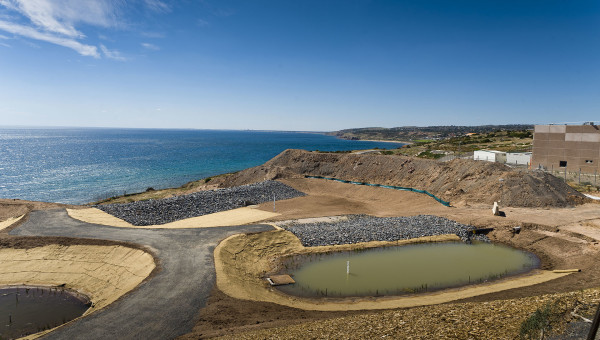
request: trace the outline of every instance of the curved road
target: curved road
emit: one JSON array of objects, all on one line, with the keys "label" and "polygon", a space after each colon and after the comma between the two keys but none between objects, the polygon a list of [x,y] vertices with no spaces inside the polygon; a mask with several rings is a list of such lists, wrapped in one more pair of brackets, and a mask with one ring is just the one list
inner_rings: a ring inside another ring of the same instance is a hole
[{"label": "curved road", "polygon": [[171,339],[191,331],[198,311],[204,306],[215,281],[213,250],[220,240],[237,233],[254,232],[273,230],[272,226],[258,225],[196,229],[129,229],[90,224],[69,218],[65,210],[31,211],[28,221],[9,233],[13,235],[28,236],[58,236],[126,241],[148,246],[154,250],[161,263],[162,270],[150,280],[140,285],[137,289],[105,308],[46,335],[43,339],[65,339],[84,338],[88,340],[97,339]]}]

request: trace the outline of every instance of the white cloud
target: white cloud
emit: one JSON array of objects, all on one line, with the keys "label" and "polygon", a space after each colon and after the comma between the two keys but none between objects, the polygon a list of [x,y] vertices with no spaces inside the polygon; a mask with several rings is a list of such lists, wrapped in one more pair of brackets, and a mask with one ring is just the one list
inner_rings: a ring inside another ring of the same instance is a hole
[{"label": "white cloud", "polygon": [[106,57],[110,59],[121,61],[125,61],[128,59],[124,57],[123,57],[119,51],[114,50],[110,50],[107,48],[102,44],[100,44],[100,48],[105,57]]},{"label": "white cloud", "polygon": [[11,45],[1,42],[0,41],[0,46],[5,46],[3,47],[11,48]]},{"label": "white cloud", "polygon": [[149,50],[153,50],[155,51],[160,50],[160,47],[157,46],[153,44],[149,43],[141,43],[141,45],[145,48]]},{"label": "white cloud", "polygon": [[83,56],[91,56],[96,58],[100,57],[97,47],[80,43],[79,41],[69,38],[61,37],[50,33],[40,32],[33,28],[3,21],[0,21],[0,29],[14,34],[33,39],[47,42],[73,49]]},{"label": "white cloud", "polygon": [[147,6],[148,7],[152,10],[156,12],[169,12],[171,9],[169,5],[168,5],[164,2],[160,0],[144,0]]},{"label": "white cloud", "polygon": [[[164,0],[139,0],[135,1],[119,0],[0,0],[0,7],[9,10],[0,14],[0,30],[30,39],[43,41],[70,48],[85,56],[91,56],[97,58],[101,56],[97,46],[84,43],[86,36],[81,29],[84,25],[105,28],[121,28],[129,26],[124,16],[126,7],[132,7],[141,4],[153,11],[160,13],[170,12],[170,7]],[[105,57],[116,60],[126,60],[118,51],[108,49],[103,45],[99,45],[100,49]],[[113,41],[108,37],[104,37],[106,41]]]},{"label": "white cloud", "polygon": [[210,25],[211,24],[207,21],[202,19],[197,19],[197,25],[201,27],[206,27]]},{"label": "white cloud", "polygon": [[0,39],[7,40],[11,38],[8,37],[0,34]]},{"label": "white cloud", "polygon": [[112,27],[117,25],[116,17],[120,6],[120,1],[110,0],[97,0],[93,1],[71,0],[8,0],[2,3],[4,6],[17,12],[28,19],[39,29],[43,31],[50,32],[73,38],[82,38],[86,36],[76,29],[75,25],[81,23],[103,27]]}]

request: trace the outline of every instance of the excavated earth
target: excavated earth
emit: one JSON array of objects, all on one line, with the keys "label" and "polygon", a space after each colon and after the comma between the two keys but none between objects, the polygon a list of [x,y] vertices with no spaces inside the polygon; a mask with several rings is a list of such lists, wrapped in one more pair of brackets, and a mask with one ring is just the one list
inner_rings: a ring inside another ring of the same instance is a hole
[{"label": "excavated earth", "polygon": [[[560,331],[577,322],[571,311],[591,318],[600,299],[600,269],[596,266],[600,258],[600,205],[592,203],[561,180],[543,172],[515,170],[502,164],[464,160],[445,162],[396,156],[368,154],[328,154],[295,150],[287,150],[265,164],[233,174],[214,178],[210,185],[222,187],[231,187],[276,179],[307,195],[277,202],[277,216],[271,222],[325,216],[359,214],[381,217],[415,216],[422,214],[439,216],[467,225],[495,228],[488,236],[491,240],[536,253],[540,256],[543,270],[581,268],[579,273],[533,286],[493,293],[441,305],[381,311],[316,312],[265,302],[235,299],[215,288],[205,308],[200,309],[195,328],[181,339],[195,339],[226,335],[236,339],[277,338],[360,338],[384,337],[423,339],[437,338],[482,339],[486,338],[517,339],[521,323],[537,309],[549,302],[559,301],[563,320],[557,324]],[[452,208],[441,205],[428,196],[416,193],[348,184],[316,179],[306,179],[305,176],[322,176],[360,182],[407,187],[424,190],[452,203]],[[18,216],[30,211],[60,207],[52,204],[6,200],[0,200],[0,220]],[[83,240],[36,238],[17,238],[5,234],[17,224],[0,232],[0,247],[30,247],[42,244],[66,242],[88,242]],[[491,203],[499,200],[506,217],[491,216]],[[260,204],[259,210],[273,210],[272,202]],[[511,233],[514,226],[522,226],[521,234]]]},{"label": "excavated earth", "polygon": [[395,155],[323,153],[289,149],[262,165],[239,172],[223,178],[221,185],[225,187],[236,186],[272,179],[291,178],[309,176],[323,176],[345,180],[406,187],[427,191],[454,205],[462,203],[481,203],[492,204],[497,200],[502,206],[521,207],[563,207],[580,203],[586,200],[585,196],[568,186],[564,181],[542,171],[521,171],[499,163],[459,159],[446,162]]}]

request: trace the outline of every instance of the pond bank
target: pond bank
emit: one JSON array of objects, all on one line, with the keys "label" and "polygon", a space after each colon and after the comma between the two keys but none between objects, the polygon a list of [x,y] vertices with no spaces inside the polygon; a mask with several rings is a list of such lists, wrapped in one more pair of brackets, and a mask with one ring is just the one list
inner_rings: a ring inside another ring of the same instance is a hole
[{"label": "pond bank", "polygon": [[313,247],[304,247],[294,235],[284,229],[256,234],[233,236],[221,242],[215,250],[215,265],[217,276],[217,288],[234,298],[270,302],[292,307],[310,310],[333,311],[398,308],[437,304],[515,288],[537,284],[569,275],[568,273],[555,273],[544,270],[535,270],[529,274],[493,283],[446,290],[440,292],[401,297],[324,299],[312,299],[289,296],[273,289],[266,283],[265,276],[277,269],[281,256],[306,253],[347,250],[424,242],[435,242],[458,241],[458,236],[454,235],[429,236],[415,239],[390,242],[372,242],[348,245]]}]

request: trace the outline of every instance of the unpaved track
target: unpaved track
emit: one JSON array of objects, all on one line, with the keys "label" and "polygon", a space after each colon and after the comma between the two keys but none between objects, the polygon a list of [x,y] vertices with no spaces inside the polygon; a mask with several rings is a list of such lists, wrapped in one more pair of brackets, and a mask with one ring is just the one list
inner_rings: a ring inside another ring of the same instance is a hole
[{"label": "unpaved track", "polygon": [[214,248],[220,240],[237,233],[273,230],[272,226],[260,225],[216,228],[167,230],[161,229],[144,230],[140,229],[127,229],[83,223],[70,218],[64,209],[58,210],[36,211],[30,213],[28,221],[10,232],[11,235],[30,236],[60,236],[114,240],[131,242],[148,246],[155,250],[163,270],[129,294],[104,309],[48,334],[43,339],[171,339],[191,331],[195,323],[198,311],[204,306],[215,281],[215,273],[213,257]]}]

